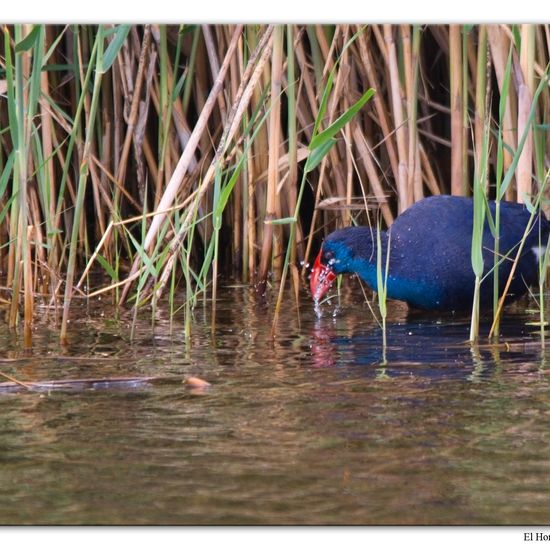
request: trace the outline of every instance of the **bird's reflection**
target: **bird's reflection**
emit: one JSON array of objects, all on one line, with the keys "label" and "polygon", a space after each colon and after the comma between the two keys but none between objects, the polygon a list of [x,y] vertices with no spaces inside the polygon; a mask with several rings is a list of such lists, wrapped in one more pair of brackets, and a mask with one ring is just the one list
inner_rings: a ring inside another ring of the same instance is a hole
[{"label": "bird's reflection", "polygon": [[[403,322],[387,324],[387,346],[384,351],[382,344],[382,331],[378,326],[346,333],[334,325],[319,319],[313,330],[312,345],[313,362],[318,367],[337,367],[352,376],[415,376],[431,378],[460,378],[479,379],[490,374],[504,362],[539,364],[543,355],[537,328],[525,326],[525,320],[514,317],[502,322],[500,340],[496,343],[483,342],[473,347],[468,341],[470,325],[466,320],[443,320],[431,318],[412,317]],[[480,334],[487,334],[490,326],[489,322],[481,326]]]}]

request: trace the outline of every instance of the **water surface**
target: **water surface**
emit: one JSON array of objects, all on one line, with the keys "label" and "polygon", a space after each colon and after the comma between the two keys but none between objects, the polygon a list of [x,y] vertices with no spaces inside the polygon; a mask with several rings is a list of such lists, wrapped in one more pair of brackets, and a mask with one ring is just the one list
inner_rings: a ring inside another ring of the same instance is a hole
[{"label": "water surface", "polygon": [[[366,306],[348,297],[333,318],[333,306],[323,306],[324,316],[318,320],[306,295],[298,308],[289,301],[282,313],[279,328],[271,338],[272,307],[261,302],[249,287],[222,288],[213,332],[209,302],[195,310],[192,339],[186,344],[181,319],[170,325],[168,312],[159,308],[154,326],[144,313],[130,341],[131,312],[98,307],[73,313],[69,347],[59,347],[55,323],[45,315],[35,330],[32,350],[24,350],[20,336],[0,326],[1,371],[22,380],[160,376],[162,382],[0,393],[0,524],[423,524],[548,524],[550,520],[550,400],[549,363],[536,328],[525,324],[536,317],[517,308],[506,311],[499,346],[472,347],[465,343],[469,329],[467,318],[410,315],[404,307],[392,307],[388,324],[388,346],[384,365],[380,330]],[[213,384],[207,392],[192,391],[180,382],[190,376],[198,376]]]}]

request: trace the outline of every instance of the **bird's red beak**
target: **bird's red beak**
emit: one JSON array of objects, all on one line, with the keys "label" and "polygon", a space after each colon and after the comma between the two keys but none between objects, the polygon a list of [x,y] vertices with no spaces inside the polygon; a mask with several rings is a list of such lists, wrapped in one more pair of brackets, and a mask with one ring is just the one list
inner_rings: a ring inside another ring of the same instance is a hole
[{"label": "bird's red beak", "polygon": [[336,277],[336,275],[330,266],[321,263],[322,249],[315,260],[310,279],[310,285],[311,293],[315,301],[319,301],[331,286]]}]

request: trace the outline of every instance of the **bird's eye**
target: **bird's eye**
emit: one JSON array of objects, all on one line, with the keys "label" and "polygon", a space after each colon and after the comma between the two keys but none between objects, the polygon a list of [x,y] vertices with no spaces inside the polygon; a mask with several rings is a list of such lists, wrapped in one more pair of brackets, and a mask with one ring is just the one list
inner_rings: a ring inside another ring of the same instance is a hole
[{"label": "bird's eye", "polygon": [[335,254],[331,251],[327,251],[324,255],[323,259],[324,261],[324,265],[332,267],[333,266],[337,263],[339,263],[340,262],[336,259]]}]

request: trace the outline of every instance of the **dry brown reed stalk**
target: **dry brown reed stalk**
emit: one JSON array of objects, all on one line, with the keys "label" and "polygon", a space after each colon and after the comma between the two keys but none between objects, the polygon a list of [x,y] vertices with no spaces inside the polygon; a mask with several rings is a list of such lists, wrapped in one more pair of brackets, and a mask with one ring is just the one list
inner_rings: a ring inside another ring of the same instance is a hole
[{"label": "dry brown reed stalk", "polygon": [[23,262],[25,273],[23,274],[24,282],[24,337],[26,346],[29,347],[32,343],[32,328],[34,308],[34,289],[32,285],[33,279],[31,249],[30,243],[33,241],[34,227],[28,225],[25,229],[26,233],[26,244],[25,257]]},{"label": "dry brown reed stalk", "polygon": [[[418,119],[417,115],[418,109],[419,60],[421,35],[420,30],[418,26],[414,26],[411,46],[411,50],[407,73],[409,75],[407,79],[407,86],[409,122],[409,148],[408,169],[409,183],[408,181],[409,195],[413,197],[414,202],[420,200],[424,197],[420,160],[420,153],[418,139]],[[407,33],[409,32],[408,26],[402,26]]]},{"label": "dry brown reed stalk", "polygon": [[379,204],[385,223],[389,226],[392,224],[394,219],[385,194],[382,183],[378,176],[378,171],[373,158],[372,147],[368,144],[366,135],[362,133],[356,125],[353,136],[359,153],[359,158],[364,164],[367,174],[368,180],[373,190]]},{"label": "dry brown reed stalk", "polygon": [[438,195],[443,193],[442,189],[432,168],[430,161],[423,145],[420,143],[419,150],[420,158],[422,169],[422,173],[425,185],[427,186],[429,190],[432,195]]},{"label": "dry brown reed stalk", "polygon": [[[245,181],[245,174],[239,175],[239,182],[235,185],[233,199],[234,199],[230,205],[232,220],[231,226],[233,227],[232,236],[232,246],[231,251],[232,261],[232,265],[238,268],[242,265],[242,256],[243,224],[242,220],[244,211],[243,205],[243,185]],[[237,49],[237,55],[232,59],[229,73],[231,90],[230,97],[236,97],[244,69],[243,64],[243,41],[242,36]],[[225,33],[225,41],[229,40],[229,29],[224,27]]]},{"label": "dry brown reed stalk", "polygon": [[[346,194],[345,196],[346,200],[345,205],[349,208],[352,202],[353,192],[353,181],[354,177],[353,166],[353,159],[350,147],[346,147]],[[351,225],[352,220],[351,211],[346,208],[343,212],[343,224],[347,226]],[[350,144],[352,140],[352,136],[351,123],[344,128],[345,142],[346,144]],[[348,99],[344,103],[344,109],[348,110],[351,105]]]},{"label": "dry brown reed stalk", "polygon": [[400,213],[407,209],[412,203],[412,197],[409,197],[407,167],[408,163],[407,142],[407,131],[406,122],[403,109],[401,85],[399,74],[396,46],[391,25],[386,24],[384,27],[384,37],[389,65],[391,93],[391,101],[394,124],[396,131],[397,147],[399,160],[398,167],[397,189],[398,199],[398,212]]},{"label": "dry brown reed stalk", "polygon": [[[350,71],[347,65],[340,63],[336,72],[336,77],[334,80],[334,88],[327,111],[327,123],[329,124],[335,120],[338,116],[341,108],[339,103],[341,97],[344,93],[344,87],[348,79]],[[334,146],[329,153],[330,165],[332,165],[332,180],[329,182],[335,186],[337,196],[342,197],[346,195],[346,189],[344,171],[338,149]],[[327,180],[320,178],[324,185],[324,189],[325,193],[333,193],[334,190]],[[323,189],[322,184],[319,188]]]},{"label": "dry brown reed stalk", "polygon": [[246,210],[247,214],[246,221],[246,231],[245,235],[246,241],[246,248],[244,257],[247,268],[246,278],[249,281],[253,280],[256,269],[256,219],[255,198],[254,169],[252,155],[252,149],[250,146],[247,151],[247,158],[245,174],[246,176],[246,194],[247,198],[246,203]]},{"label": "dry brown reed stalk", "polygon": [[475,53],[472,48],[471,31],[468,26],[462,26],[462,73],[461,77],[462,83],[462,88],[461,95],[463,99],[462,112],[462,188],[465,195],[470,195],[469,156],[469,146],[471,131],[470,96],[474,97],[474,91],[472,86],[470,86],[470,72],[475,76],[476,65],[474,58]]},{"label": "dry brown reed stalk", "polygon": [[[377,93],[373,98],[374,105],[375,107],[388,155],[394,180],[397,180],[399,171],[398,166],[398,159],[393,134],[388,117],[389,110],[383,102],[384,98],[383,93]],[[375,70],[372,64],[370,53],[366,38],[364,32],[358,36],[359,49],[362,63],[366,73],[366,84],[377,90],[382,90]]]},{"label": "dry brown reed stalk", "polygon": [[[510,48],[510,40],[507,35],[499,25],[488,25],[488,36],[491,52],[491,56],[499,88],[502,92],[506,64]],[[517,115],[516,94],[515,89],[511,87],[506,97],[506,106],[504,119],[503,136],[504,142],[509,146],[504,151],[504,171],[508,170],[512,162],[512,154],[509,148],[515,150],[517,143],[516,134],[514,130],[516,125],[514,121],[517,120]],[[514,196],[513,191],[514,187],[510,186],[506,194],[506,200],[513,200]]]},{"label": "dry brown reed stalk", "polygon": [[313,245],[313,237],[319,212],[318,206],[320,202],[322,189],[321,180],[323,182],[326,171],[328,157],[326,157],[322,160],[319,175],[319,180],[316,191],[315,200],[315,207],[313,214],[305,252],[305,261],[302,267],[302,277],[304,276],[308,267],[307,260],[310,257],[311,249]]},{"label": "dry brown reed stalk", "polygon": [[[53,139],[54,125],[51,109],[47,107],[45,100],[39,102],[40,106],[41,130],[41,140],[45,169],[46,185],[52,198],[57,196],[56,189]],[[54,243],[55,237],[52,238],[54,227],[47,227],[47,244],[48,256],[47,264],[52,265],[57,265],[57,248]],[[50,79],[47,71],[41,72],[41,94],[45,97],[49,97],[50,85]],[[43,290],[45,293],[50,284],[56,287],[57,281],[54,280],[50,281],[50,275],[51,271],[49,270],[43,272]],[[47,206],[48,211],[44,218],[52,221],[55,217],[55,201],[51,200]],[[47,40],[46,45],[52,42]]]},{"label": "dry brown reed stalk", "polygon": [[[345,189],[343,195],[347,198],[341,213],[342,225],[346,226],[351,224],[352,220],[350,206],[352,201],[353,191],[353,182],[354,176],[352,151],[349,145],[351,143],[351,123],[344,128],[343,133],[344,139],[337,143],[340,151],[342,177]],[[338,72],[337,87],[334,92],[334,98],[333,103],[336,103],[336,98],[340,97],[341,110],[345,111],[351,106],[354,100],[351,93],[352,87],[344,84],[352,80],[353,68],[354,61],[352,59],[351,48],[346,48],[342,53],[340,60],[341,71]],[[350,26],[344,24],[342,27],[338,26],[331,42],[330,48],[325,66],[324,74],[328,74],[329,68],[333,66],[333,57],[337,47],[340,43],[346,44],[350,37]],[[343,36],[339,38],[339,32],[340,28]]]},{"label": "dry brown reed stalk", "polygon": [[[130,151],[138,119],[139,109],[141,98],[141,91],[147,73],[146,66],[151,40],[151,25],[145,25],[137,73],[134,84],[129,116],[126,122],[126,132],[122,147],[122,151],[119,158],[116,180],[121,183],[125,180]],[[115,204],[118,204],[120,199],[120,186],[117,185],[114,200]]]},{"label": "dry brown reed stalk", "polygon": [[277,185],[279,177],[278,162],[280,153],[281,125],[281,103],[280,99],[283,64],[283,51],[284,27],[278,26],[274,29],[273,40],[271,70],[271,100],[269,120],[269,155],[267,189],[267,196],[264,219],[265,225],[263,233],[263,240],[261,252],[259,272],[258,276],[260,284],[264,285],[267,278],[268,271],[271,261],[272,252],[276,254],[280,253],[280,245],[274,247],[274,241],[280,241],[280,227],[276,229],[271,222],[277,217],[277,211],[280,207],[277,203],[279,196],[277,192]]},{"label": "dry brown reed stalk", "polygon": [[[305,159],[307,155],[307,148],[302,148],[303,155],[300,159],[300,153],[298,149],[298,143],[299,137],[297,131],[296,102],[296,82],[294,49],[293,45],[295,37],[295,27],[289,24],[286,29],[287,35],[287,45],[286,49],[287,59],[287,80],[286,91],[288,106],[287,132],[288,140],[288,174],[287,187],[289,194],[289,212],[295,211],[297,202],[298,168],[298,163]],[[296,236],[297,246],[293,248],[291,258],[292,278],[296,299],[298,299],[300,283],[299,280],[299,273],[297,265],[297,256],[303,259],[303,232],[301,223],[297,220],[296,229]]]},{"label": "dry brown reed stalk", "polygon": [[[206,24],[201,26],[205,45],[209,62],[209,67],[211,72],[212,80],[215,81],[220,70],[220,67],[217,55],[215,42],[211,27],[212,26]],[[225,122],[227,116],[223,94],[219,94],[217,97],[218,107],[222,124]]]},{"label": "dry brown reed stalk", "polygon": [[[521,69],[517,71],[518,85],[518,117],[517,128],[518,136],[522,136],[529,124],[528,120],[534,91],[535,29],[534,25],[524,24],[521,28],[521,42],[520,59]],[[528,135],[520,156],[516,172],[517,176],[517,202],[524,202],[532,194],[533,156],[533,130],[528,129]]]},{"label": "dry brown reed stalk", "polygon": [[[329,102],[328,115],[328,121],[333,122],[339,114],[341,109],[340,104],[340,98],[344,94],[346,82],[349,82],[350,67],[340,63],[336,75],[333,94]],[[342,155],[337,146],[333,147],[329,153],[329,157],[332,168],[332,172],[333,182],[336,187],[336,192],[338,196],[345,196],[346,192],[344,167],[341,161]],[[343,213],[341,215],[343,219]]]},{"label": "dry brown reed stalk", "polygon": [[299,68],[299,72],[301,76],[300,89],[306,95],[298,94],[297,107],[297,115],[303,117],[304,123],[302,123],[302,127],[305,134],[304,142],[310,140],[313,122],[317,115],[318,99],[315,90],[315,85],[312,74],[309,68],[305,46],[300,40],[296,45],[295,53]]},{"label": "dry brown reed stalk", "polygon": [[464,101],[462,83],[462,50],[461,29],[459,25],[450,25],[449,31],[450,73],[451,136],[451,192],[455,195],[465,195],[465,190],[463,184],[464,180],[463,163],[463,103]]}]

